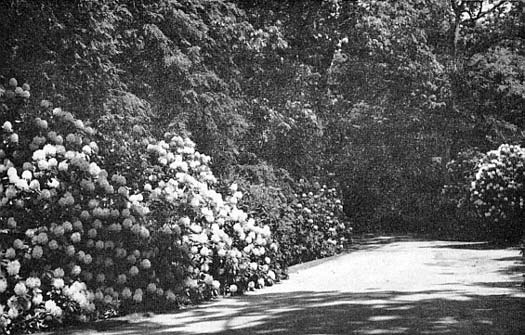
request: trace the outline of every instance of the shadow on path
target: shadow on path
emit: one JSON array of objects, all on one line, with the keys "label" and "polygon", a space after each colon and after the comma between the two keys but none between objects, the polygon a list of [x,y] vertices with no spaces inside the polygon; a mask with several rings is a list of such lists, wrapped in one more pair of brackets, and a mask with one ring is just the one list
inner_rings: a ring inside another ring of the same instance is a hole
[{"label": "shadow on path", "polygon": [[[525,334],[524,309],[523,298],[497,295],[487,296],[463,295],[459,292],[444,291],[392,292],[386,291],[361,294],[330,292],[296,292],[285,294],[264,294],[253,296],[234,298],[235,302],[226,305],[214,304],[214,308],[195,309],[191,313],[191,317],[178,318],[177,314],[157,315],[150,320],[138,320],[120,324],[111,321],[99,323],[95,329],[75,333],[86,334],[104,330],[104,334],[134,335],[145,334],[298,334],[477,334]],[[208,332],[211,325],[217,332]],[[225,319],[225,309],[229,316]]]},{"label": "shadow on path", "polygon": [[[525,335],[525,292],[519,288],[521,267],[518,252],[513,250],[479,248],[478,244],[436,241],[390,240],[380,239],[369,243],[356,252],[302,268],[288,281],[274,287],[241,297],[227,298],[168,314],[157,314],[149,317],[133,316],[93,323],[76,330],[67,329],[47,334],[70,335],[130,335],[149,334],[153,335],[198,334],[208,335],[245,334],[263,335],[268,334],[296,335],[335,334],[497,334]],[[329,274],[332,269],[339,269],[333,275]]]}]

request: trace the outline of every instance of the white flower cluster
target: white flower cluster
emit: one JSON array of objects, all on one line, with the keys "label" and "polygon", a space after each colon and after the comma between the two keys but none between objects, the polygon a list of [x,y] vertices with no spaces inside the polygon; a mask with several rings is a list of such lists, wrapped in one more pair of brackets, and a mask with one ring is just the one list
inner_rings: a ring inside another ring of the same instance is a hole
[{"label": "white flower cluster", "polygon": [[[193,265],[186,282],[186,287],[194,289],[204,285],[216,290],[221,286],[227,289],[234,285],[236,289],[228,291],[235,293],[240,285],[245,289],[255,288],[255,282],[264,287],[265,278],[275,277],[270,268],[271,259],[267,256],[269,248],[276,249],[276,244],[272,242],[270,227],[258,225],[254,218],[250,218],[247,213],[237,207],[237,203],[242,197],[242,192],[238,191],[235,183],[229,188],[230,195],[225,197],[211,188],[217,181],[208,165],[211,158],[195,151],[195,145],[190,139],[167,135],[168,142],[162,141],[148,145],[147,150],[153,160],[162,167],[162,172],[150,175],[144,189],[146,202],[165,202],[171,204],[176,210],[170,215],[179,216],[177,224],[163,227],[163,231],[180,235],[181,242],[188,247]],[[235,283],[230,278],[233,274],[243,273],[246,283]]]},{"label": "white flower cluster", "polygon": [[[147,212],[138,199],[128,198],[129,190],[124,177],[117,175],[110,176],[99,164],[98,145],[91,140],[94,130],[61,109],[56,108],[51,111],[49,121],[37,117],[31,122],[17,124],[4,120],[0,133],[0,226],[7,229],[7,238],[3,238],[0,247],[0,315],[4,328],[15,321],[42,314],[58,319],[65,317],[62,301],[66,300],[77,305],[82,313],[88,315],[95,311],[95,305],[118,305],[121,295],[129,291],[139,292],[155,279],[150,260],[154,253],[149,243],[151,233],[144,218]],[[36,285],[34,277],[43,279],[44,283]],[[57,294],[65,299],[54,300]],[[133,278],[125,277],[130,272]],[[7,307],[3,305],[4,300],[8,302]],[[63,137],[60,132],[68,134]]]},{"label": "white flower cluster", "polygon": [[497,221],[513,218],[524,210],[525,178],[525,148],[515,145],[502,144],[497,150],[489,151],[478,165],[474,180],[471,185],[470,189],[472,201],[480,211],[484,217]]}]

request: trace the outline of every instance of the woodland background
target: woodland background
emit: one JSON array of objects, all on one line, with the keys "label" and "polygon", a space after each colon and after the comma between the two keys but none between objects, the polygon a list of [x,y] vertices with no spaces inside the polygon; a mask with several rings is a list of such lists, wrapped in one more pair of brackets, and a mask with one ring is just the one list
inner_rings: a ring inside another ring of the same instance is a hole
[{"label": "woodland background", "polygon": [[458,211],[458,200],[466,182],[462,178],[468,171],[449,171],[447,163],[457,158],[466,161],[503,143],[524,144],[525,100],[524,1],[446,1],[434,0],[388,1],[154,0],[117,0],[37,1],[12,0],[0,2],[0,71],[6,80],[12,77],[31,84],[34,98],[47,98],[97,127],[111,146],[115,168],[133,171],[133,166],[118,166],[130,152],[127,139],[131,127],[139,124],[147,133],[158,134],[170,131],[191,136],[199,151],[212,156],[213,173],[225,180],[242,180],[249,185],[287,190],[301,180],[333,185],[342,189],[345,212],[357,231],[404,231],[462,237],[485,233],[478,228],[479,217],[467,210]]}]

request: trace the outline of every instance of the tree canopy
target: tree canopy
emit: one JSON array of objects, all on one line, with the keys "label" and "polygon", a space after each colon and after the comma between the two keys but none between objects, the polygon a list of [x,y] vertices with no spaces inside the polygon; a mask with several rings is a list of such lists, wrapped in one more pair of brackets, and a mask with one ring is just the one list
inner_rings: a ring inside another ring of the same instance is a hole
[{"label": "tree canopy", "polygon": [[467,149],[485,150],[503,143],[523,143],[525,126],[524,111],[525,94],[524,1],[486,0],[480,1],[448,0],[375,1],[371,0],[276,1],[246,0],[79,0],[62,2],[11,0],[0,2],[0,71],[6,78],[15,76],[30,84],[40,97],[60,102],[79,117],[85,118],[107,130],[106,139],[122,148],[126,147],[126,134],[136,123],[152,134],[175,131],[191,136],[201,151],[212,156],[215,172],[220,175],[241,174],[255,182],[269,182],[280,168],[293,179],[305,178],[340,183],[346,191],[349,213],[368,213],[379,206],[385,210],[381,213],[409,216],[439,193],[446,178],[445,163]]}]

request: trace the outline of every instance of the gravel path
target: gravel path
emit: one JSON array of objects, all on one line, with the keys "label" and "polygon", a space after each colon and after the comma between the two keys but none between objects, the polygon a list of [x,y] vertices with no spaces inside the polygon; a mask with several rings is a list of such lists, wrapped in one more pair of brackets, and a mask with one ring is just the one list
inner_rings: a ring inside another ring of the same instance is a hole
[{"label": "gravel path", "polygon": [[357,250],[343,255],[299,265],[291,268],[290,279],[280,284],[250,293],[242,297],[225,298],[203,305],[174,313],[145,316],[133,315],[90,325],[79,331],[66,330],[54,333],[81,335],[89,334],[120,335],[150,334],[154,335],[175,334],[430,334],[525,334],[525,291],[520,287],[522,267],[518,249],[496,249],[485,244],[471,243],[380,238],[369,240]]}]

